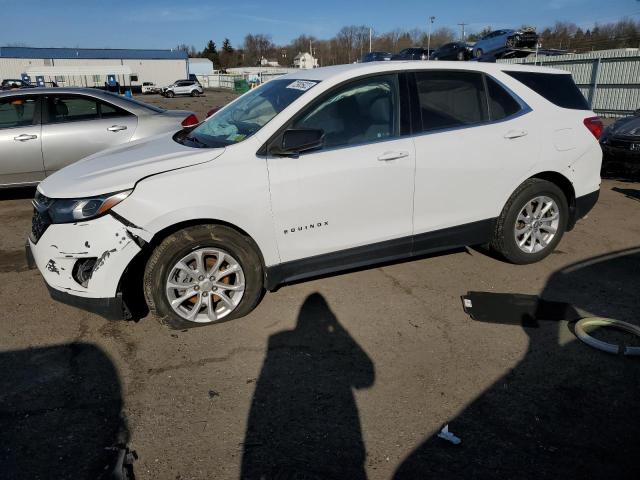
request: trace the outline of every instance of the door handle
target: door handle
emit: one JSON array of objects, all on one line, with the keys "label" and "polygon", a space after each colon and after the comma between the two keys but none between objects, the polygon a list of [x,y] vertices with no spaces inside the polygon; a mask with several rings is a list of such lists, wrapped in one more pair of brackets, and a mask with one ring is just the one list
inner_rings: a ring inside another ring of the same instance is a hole
[{"label": "door handle", "polygon": [[111,132],[116,132],[127,129],[127,126],[123,125],[114,125],[106,129]]},{"label": "door handle", "polygon": [[513,139],[526,136],[529,133],[525,130],[509,130],[504,136],[505,139]]},{"label": "door handle", "polygon": [[35,139],[39,138],[36,136],[38,135],[25,134],[21,134],[21,135],[14,137],[14,141],[18,141],[22,142]]},{"label": "door handle", "polygon": [[398,159],[407,157],[409,156],[409,152],[403,151],[389,151],[391,152],[386,152],[378,156],[377,159],[380,161],[390,161]]}]

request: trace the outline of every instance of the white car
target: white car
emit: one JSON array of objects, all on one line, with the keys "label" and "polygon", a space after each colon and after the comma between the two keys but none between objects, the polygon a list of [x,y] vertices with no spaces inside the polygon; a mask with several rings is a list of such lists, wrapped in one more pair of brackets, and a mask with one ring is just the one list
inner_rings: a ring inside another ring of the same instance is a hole
[{"label": "white car", "polygon": [[524,264],[540,260],[552,252],[565,232],[591,209],[599,195],[601,154],[597,138],[602,127],[566,71],[501,64],[454,62],[378,62],[299,71],[268,82],[232,102],[196,127],[115,148],[89,157],[54,174],[39,185],[27,252],[42,273],[54,298],[112,317],[130,316],[135,296],[142,297],[161,322],[177,329],[244,316],[256,306],[263,291],[310,277],[465,245],[488,244],[510,262]]},{"label": "white car", "polygon": [[160,91],[163,96],[171,98],[177,95],[201,96],[204,92],[203,88],[197,80],[178,80],[171,85],[167,87],[162,88]]}]

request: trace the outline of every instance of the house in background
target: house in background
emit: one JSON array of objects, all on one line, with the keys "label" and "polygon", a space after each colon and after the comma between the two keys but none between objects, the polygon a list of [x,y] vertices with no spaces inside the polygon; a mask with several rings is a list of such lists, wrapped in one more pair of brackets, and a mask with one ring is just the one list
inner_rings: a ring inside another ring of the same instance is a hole
[{"label": "house in background", "polygon": [[304,51],[304,53],[300,52],[294,58],[294,67],[302,69],[310,69],[319,67],[318,60],[309,53]]}]

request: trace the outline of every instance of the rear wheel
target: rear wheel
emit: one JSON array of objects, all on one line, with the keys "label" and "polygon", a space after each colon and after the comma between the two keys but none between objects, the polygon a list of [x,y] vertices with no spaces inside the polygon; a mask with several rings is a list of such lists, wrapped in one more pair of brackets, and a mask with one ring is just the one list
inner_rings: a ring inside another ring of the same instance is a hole
[{"label": "rear wheel", "polygon": [[491,248],[499,253],[510,262],[517,264],[524,264],[533,263],[543,259],[555,249],[566,229],[569,209],[567,200],[563,192],[557,185],[542,179],[528,179],[511,196],[497,221],[491,244]]},{"label": "rear wheel", "polygon": [[457,60],[459,61],[463,61],[465,60],[465,56],[464,52],[460,51],[457,55]]},{"label": "rear wheel", "polygon": [[252,240],[229,227],[214,225],[200,225],[181,230],[169,236],[158,245],[152,254],[145,269],[144,288],[145,297],[150,310],[161,323],[175,329],[190,328],[225,321],[244,316],[254,309],[260,298],[263,286],[261,261]]}]

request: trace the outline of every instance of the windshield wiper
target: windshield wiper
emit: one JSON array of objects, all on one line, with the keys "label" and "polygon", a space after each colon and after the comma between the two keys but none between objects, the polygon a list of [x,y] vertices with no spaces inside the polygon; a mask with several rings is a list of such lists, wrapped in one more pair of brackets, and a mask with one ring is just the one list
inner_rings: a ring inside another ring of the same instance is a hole
[{"label": "windshield wiper", "polygon": [[202,141],[197,138],[198,137],[192,136],[187,136],[186,135],[185,140],[191,141],[193,143],[199,144],[205,147],[209,147],[209,145]]}]

